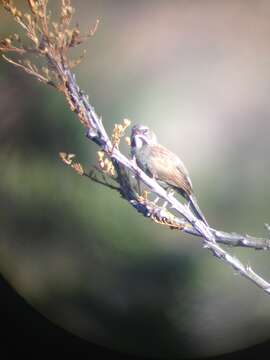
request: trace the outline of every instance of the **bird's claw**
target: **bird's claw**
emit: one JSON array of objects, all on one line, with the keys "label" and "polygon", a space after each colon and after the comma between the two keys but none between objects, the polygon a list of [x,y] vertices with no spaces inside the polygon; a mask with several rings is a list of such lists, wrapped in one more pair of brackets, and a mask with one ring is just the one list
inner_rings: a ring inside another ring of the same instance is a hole
[{"label": "bird's claw", "polygon": [[166,209],[167,205],[168,205],[168,201],[165,201],[163,205],[162,204],[162,209]]}]

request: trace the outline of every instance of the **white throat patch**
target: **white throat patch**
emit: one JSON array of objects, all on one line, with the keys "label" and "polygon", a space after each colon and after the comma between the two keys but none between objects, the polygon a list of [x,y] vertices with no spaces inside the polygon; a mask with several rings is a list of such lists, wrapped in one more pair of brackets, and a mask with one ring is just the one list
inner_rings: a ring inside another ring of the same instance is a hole
[{"label": "white throat patch", "polygon": [[135,139],[135,145],[137,149],[141,149],[144,143],[141,137],[139,136],[135,136],[134,141]]}]

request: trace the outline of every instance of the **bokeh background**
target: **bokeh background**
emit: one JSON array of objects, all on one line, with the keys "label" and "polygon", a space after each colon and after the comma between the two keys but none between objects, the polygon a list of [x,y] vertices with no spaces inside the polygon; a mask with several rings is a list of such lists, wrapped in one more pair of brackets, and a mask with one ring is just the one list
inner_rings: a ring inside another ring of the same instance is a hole
[{"label": "bokeh background", "polygon": [[[5,62],[0,60],[0,148],[1,170],[0,195],[0,271],[13,287],[35,308],[55,323],[83,338],[107,347],[138,355],[199,357],[222,354],[247,347],[269,339],[270,323],[270,300],[264,292],[203,250],[200,240],[156,225],[138,214],[114,192],[80,177],[62,164],[58,157],[60,151],[74,152],[87,168],[95,163],[97,148],[84,137],[84,131],[60,94],[42,85]],[[83,30],[100,18],[98,33],[86,44],[87,52],[85,60],[76,71],[79,84],[89,94],[92,103],[109,130],[125,117],[153,128],[162,143],[180,155],[189,168],[199,202],[210,224],[215,228],[260,236],[268,236],[262,224],[270,221],[270,170],[269,166],[270,104],[270,5],[268,0],[184,0],[174,1],[74,0],[77,18]],[[230,248],[231,252],[269,279],[270,275],[270,253]],[[0,34],[2,38],[19,29],[0,7]],[[55,12],[57,2],[51,2],[51,7]],[[19,5],[25,7],[25,1],[15,1]]]}]

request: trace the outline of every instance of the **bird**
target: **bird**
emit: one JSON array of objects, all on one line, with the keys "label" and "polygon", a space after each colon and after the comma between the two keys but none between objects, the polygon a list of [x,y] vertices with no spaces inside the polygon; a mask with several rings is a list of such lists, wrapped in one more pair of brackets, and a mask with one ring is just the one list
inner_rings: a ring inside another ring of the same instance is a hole
[{"label": "bird", "polygon": [[159,182],[161,186],[167,189],[171,189],[184,197],[187,201],[196,217],[208,226],[208,224],[202,212],[199,207],[196,197],[194,193],[192,183],[187,168],[179,157],[167,148],[158,143],[155,133],[147,126],[136,124],[131,128],[131,157],[146,174]]}]

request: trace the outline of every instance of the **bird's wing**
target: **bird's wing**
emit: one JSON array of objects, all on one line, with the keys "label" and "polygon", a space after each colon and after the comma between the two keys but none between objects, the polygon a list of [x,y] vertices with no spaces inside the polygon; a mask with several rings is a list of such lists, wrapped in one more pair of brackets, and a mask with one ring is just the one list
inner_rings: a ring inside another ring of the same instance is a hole
[{"label": "bird's wing", "polygon": [[191,194],[192,190],[192,185],[189,177],[188,172],[185,166],[179,158],[172,152],[166,148],[160,145],[155,146],[151,146],[148,166],[150,171],[157,179],[165,182],[187,193],[187,194]]}]

